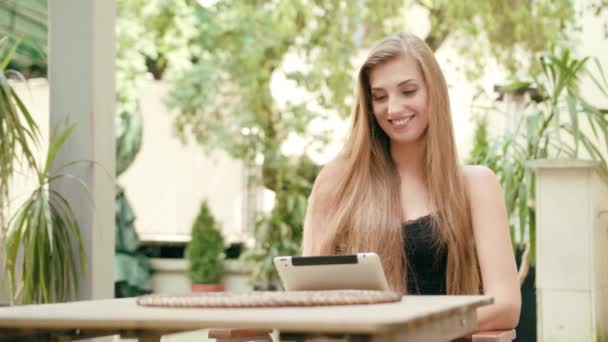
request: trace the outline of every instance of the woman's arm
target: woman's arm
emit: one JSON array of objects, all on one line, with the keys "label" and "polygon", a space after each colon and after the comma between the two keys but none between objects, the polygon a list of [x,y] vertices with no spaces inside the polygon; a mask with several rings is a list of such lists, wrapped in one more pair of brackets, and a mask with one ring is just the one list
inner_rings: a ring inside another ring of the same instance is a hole
[{"label": "woman's arm", "polygon": [[484,294],[494,297],[494,304],[478,309],[478,330],[488,330],[513,329],[518,325],[521,305],[521,294],[517,271],[508,225],[507,213],[502,190],[497,178],[491,170],[482,166],[465,166],[465,173],[466,185],[470,203],[473,228],[481,273]]}]

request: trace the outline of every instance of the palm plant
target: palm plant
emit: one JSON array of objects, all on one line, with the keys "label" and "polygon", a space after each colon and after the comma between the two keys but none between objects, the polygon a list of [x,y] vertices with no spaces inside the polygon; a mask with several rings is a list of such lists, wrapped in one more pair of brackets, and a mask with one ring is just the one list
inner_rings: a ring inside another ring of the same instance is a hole
[{"label": "palm plant", "polygon": [[[499,177],[504,190],[505,199],[511,223],[513,242],[526,244],[529,251],[530,262],[534,263],[535,255],[535,178],[534,173],[525,166],[528,160],[556,158],[566,159],[583,158],[591,158],[607,164],[603,153],[608,147],[608,109],[596,107],[585,100],[578,87],[583,76],[589,77],[604,96],[608,97],[608,85],[602,68],[596,59],[588,57],[580,59],[574,57],[566,50],[560,54],[550,53],[540,57],[541,75],[536,84],[542,97],[538,104],[531,101],[527,105],[514,131],[488,145],[484,151],[475,150],[472,159],[493,169]],[[529,87],[529,83],[516,82],[506,90],[514,91],[523,86]],[[595,64],[595,73],[590,73],[589,64],[592,60]],[[484,125],[482,120],[479,125]]]},{"label": "palm plant", "polygon": [[[29,112],[8,82],[5,69],[15,50],[16,44],[6,54],[0,49],[0,111],[0,209],[3,213],[7,211],[9,195],[9,184],[17,164],[24,158],[24,166],[32,170],[36,176],[36,186],[8,222],[1,222],[3,235],[0,241],[3,246],[3,285],[9,284],[11,304],[45,303],[66,300],[77,294],[78,286],[78,271],[86,271],[86,259],[80,236],[80,229],[74,214],[68,202],[60,193],[50,188],[50,184],[61,179],[72,179],[87,188],[80,179],[64,172],[67,167],[78,162],[71,162],[55,170],[51,170],[57,154],[76,125],[69,127],[61,133],[51,135],[49,149],[43,162],[38,164],[32,152],[33,148],[39,141],[40,133]],[[7,39],[0,41],[0,47],[8,43]]]},{"label": "palm plant", "polygon": [[[0,41],[0,137],[0,191],[0,243],[4,240],[6,231],[6,221],[5,217],[9,199],[9,184],[12,178],[17,163],[23,161],[30,166],[35,164],[32,146],[38,142],[39,130],[31,115],[9,83],[7,76],[11,73],[6,69],[20,42],[15,43],[11,46],[8,37],[2,37]],[[24,160],[18,160],[20,155]]]},{"label": "palm plant", "polygon": [[[86,272],[86,257],[80,235],[80,228],[68,201],[59,193],[49,187],[51,183],[63,178],[74,180],[86,188],[82,181],[62,171],[76,162],[66,164],[54,172],[50,171],[58,151],[76,126],[72,125],[57,137],[53,133],[45,163],[39,166],[34,164],[37,181],[36,187],[10,220],[4,259],[4,267],[10,286],[12,304],[19,303],[25,304],[63,301],[78,295],[78,271]],[[21,263],[21,279],[17,280],[18,255],[21,248],[24,257]]]}]

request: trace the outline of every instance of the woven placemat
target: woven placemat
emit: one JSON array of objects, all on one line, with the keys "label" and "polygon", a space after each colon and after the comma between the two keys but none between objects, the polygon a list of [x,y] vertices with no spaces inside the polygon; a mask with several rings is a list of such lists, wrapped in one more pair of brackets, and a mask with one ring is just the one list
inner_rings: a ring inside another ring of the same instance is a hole
[{"label": "woven placemat", "polygon": [[185,295],[173,295],[155,294],[143,296],[137,299],[137,304],[144,306],[187,308],[197,308],[206,307],[210,308],[243,307],[272,307],[349,305],[383,303],[400,301],[402,296],[398,293],[389,291],[351,290],[332,290],[330,291],[258,291],[242,293],[221,292],[184,294]]}]

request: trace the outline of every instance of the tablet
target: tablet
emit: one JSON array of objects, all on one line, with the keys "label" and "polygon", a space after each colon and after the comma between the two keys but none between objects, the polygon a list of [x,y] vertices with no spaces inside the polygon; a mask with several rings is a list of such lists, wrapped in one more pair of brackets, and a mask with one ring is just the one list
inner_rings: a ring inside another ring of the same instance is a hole
[{"label": "tablet", "polygon": [[285,290],[293,291],[355,289],[364,290],[390,290],[379,257],[376,253],[359,253],[357,254],[322,256],[280,256],[274,258],[274,263]]}]

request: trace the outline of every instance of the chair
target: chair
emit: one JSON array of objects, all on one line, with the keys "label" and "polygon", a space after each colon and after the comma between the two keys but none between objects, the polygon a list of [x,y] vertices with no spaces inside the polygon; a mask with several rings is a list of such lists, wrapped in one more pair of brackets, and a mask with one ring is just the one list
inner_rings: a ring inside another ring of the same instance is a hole
[{"label": "chair", "polygon": [[218,342],[274,342],[271,336],[272,330],[263,330],[241,329],[219,329],[210,329],[208,333],[208,337],[214,339]]},{"label": "chair", "polygon": [[498,331],[484,331],[475,333],[472,337],[472,342],[510,342],[514,340],[516,336],[515,330],[500,330]]}]

